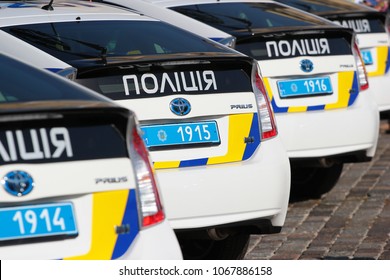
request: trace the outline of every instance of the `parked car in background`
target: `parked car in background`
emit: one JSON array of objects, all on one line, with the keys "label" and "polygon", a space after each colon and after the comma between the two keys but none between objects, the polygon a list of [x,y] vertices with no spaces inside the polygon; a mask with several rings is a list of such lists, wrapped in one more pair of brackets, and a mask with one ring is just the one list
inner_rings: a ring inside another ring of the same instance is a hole
[{"label": "parked car in background", "polygon": [[279,136],[271,107],[256,63],[253,59],[222,45],[136,12],[106,4],[76,1],[72,2],[54,2],[49,10],[42,2],[17,3],[17,9],[11,4],[0,9],[0,40],[5,43],[0,46],[2,52],[11,53],[32,64],[39,63],[41,67],[55,72],[71,66],[77,69],[76,82],[94,90],[136,113],[160,183],[166,214],[179,239],[185,258],[242,258],[245,253],[251,233],[267,234],[280,232],[287,212],[290,186],[290,168],[288,158]]},{"label": "parked car in background", "polygon": [[[336,183],[341,174],[344,163],[368,161],[374,156],[377,143],[379,120],[378,109],[370,90],[365,68],[352,30],[332,23],[327,20],[273,1],[261,0],[205,0],[201,1],[189,0],[146,0],[149,2],[175,11],[228,33],[236,37],[236,49],[241,52],[257,60],[264,80],[264,84],[272,104],[281,136],[289,155],[292,171],[292,193],[297,196],[317,197],[330,190]],[[108,0],[131,8],[130,0]]]},{"label": "parked car in background", "polygon": [[332,0],[328,1],[312,0],[277,0],[280,2],[325,18],[343,26],[351,28],[356,32],[358,45],[361,51],[369,77],[370,88],[373,93],[382,116],[390,120],[390,52],[389,54],[390,44],[389,29],[390,21],[388,15],[384,12],[380,12],[372,8],[343,0]]},{"label": "parked car in background", "polygon": [[34,68],[0,53],[0,181],[0,259],[181,259],[182,255],[177,239],[165,216],[158,192],[158,187],[149,161],[148,152],[141,138],[134,113],[87,89],[49,72]]}]

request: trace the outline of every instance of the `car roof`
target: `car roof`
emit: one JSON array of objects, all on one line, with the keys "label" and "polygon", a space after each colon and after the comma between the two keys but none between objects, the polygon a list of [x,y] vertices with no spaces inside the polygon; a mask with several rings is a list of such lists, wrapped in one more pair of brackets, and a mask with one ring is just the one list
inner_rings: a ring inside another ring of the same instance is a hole
[{"label": "car roof", "polygon": [[[264,13],[273,13],[282,17],[294,19],[305,24],[302,24],[264,27],[266,26],[256,26],[256,21],[251,21],[250,29],[241,28],[243,29],[236,28],[234,31],[229,25],[225,29],[221,27],[224,32],[228,32],[236,37],[247,37],[250,33],[251,35],[277,31],[289,31],[325,29],[334,30],[340,29],[340,26],[333,23],[326,19],[313,14],[309,13],[303,11],[276,1],[264,0],[190,0],[144,0],[167,8],[178,8],[182,6],[193,6],[205,4],[216,4],[223,3],[221,4],[236,3],[255,3],[264,6]],[[213,24],[208,23],[215,27]],[[281,10],[287,10],[284,12]],[[261,23],[260,16],[259,20]]]},{"label": "car roof", "polygon": [[48,1],[14,1],[0,2],[0,26],[7,26],[19,24],[28,24],[50,22],[55,22],[79,19],[84,20],[156,20],[151,18],[130,10],[113,6],[114,5],[83,1],[55,1],[52,5],[53,9],[49,11],[41,8],[48,4]]}]

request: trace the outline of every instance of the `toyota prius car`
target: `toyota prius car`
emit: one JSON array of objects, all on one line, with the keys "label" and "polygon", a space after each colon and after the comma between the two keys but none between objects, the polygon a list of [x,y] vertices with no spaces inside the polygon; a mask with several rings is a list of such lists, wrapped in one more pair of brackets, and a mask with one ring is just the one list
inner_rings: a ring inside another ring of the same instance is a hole
[{"label": "toyota prius car", "polygon": [[[190,18],[200,21],[236,37],[236,49],[258,61],[263,81],[274,111],[280,135],[287,150],[291,162],[292,174],[292,193],[299,196],[317,197],[330,190],[336,183],[342,172],[344,163],[368,161],[375,155],[379,128],[379,113],[353,30],[333,23],[327,20],[274,1],[260,0],[144,0],[150,3],[175,11]],[[106,0],[111,2],[131,8],[131,0]],[[178,20],[175,25],[182,26]],[[189,30],[197,33],[196,29]]]},{"label": "toyota prius car", "polygon": [[52,73],[32,67],[0,53],[0,243],[0,259],[86,259],[90,260],[129,259],[182,259],[182,254],[176,237],[166,218],[156,179],[150,163],[147,150],[142,140],[134,113],[91,91]]},{"label": "toyota prius car", "polygon": [[278,1],[294,7],[317,15],[328,19],[339,25],[351,28],[356,32],[357,42],[359,47],[368,73],[370,86],[382,116],[390,119],[390,46],[389,27],[390,23],[389,14],[384,13],[363,5],[356,4],[345,0],[331,0],[327,1],[313,0],[278,0]]},{"label": "toyota prius car", "polygon": [[[270,102],[255,60],[220,44],[127,8],[119,8],[113,5],[83,1],[55,1],[52,5],[45,2],[16,2],[5,5],[0,10],[0,51],[12,54],[27,62],[56,73],[73,66],[77,71],[74,81],[113,100],[118,104],[135,112],[139,121],[143,139],[149,151],[160,185],[166,215],[179,240],[184,258],[205,259],[242,258],[246,252],[250,234],[268,234],[280,232],[286,218],[290,187],[290,167],[286,151],[281,141]],[[115,169],[117,164],[113,163],[106,166]],[[107,145],[105,149],[115,148]]]}]

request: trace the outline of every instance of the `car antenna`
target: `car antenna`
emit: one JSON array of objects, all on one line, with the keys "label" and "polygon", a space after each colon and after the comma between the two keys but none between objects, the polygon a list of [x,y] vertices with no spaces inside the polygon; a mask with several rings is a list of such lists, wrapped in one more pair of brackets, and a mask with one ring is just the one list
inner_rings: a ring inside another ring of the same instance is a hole
[{"label": "car antenna", "polygon": [[50,11],[54,10],[52,5],[54,0],[50,0],[50,2],[46,5],[41,8],[44,10]]}]

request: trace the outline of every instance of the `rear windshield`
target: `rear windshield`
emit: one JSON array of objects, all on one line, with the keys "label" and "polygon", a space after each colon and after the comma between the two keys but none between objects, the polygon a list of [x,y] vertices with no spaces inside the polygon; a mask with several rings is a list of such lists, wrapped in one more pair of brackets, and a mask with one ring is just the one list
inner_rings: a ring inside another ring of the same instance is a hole
[{"label": "rear windshield", "polygon": [[345,0],[339,1],[329,0],[323,1],[325,0],[318,1],[314,0],[275,0],[278,2],[284,3],[284,4],[292,6],[305,11],[314,13],[325,12],[347,11],[352,7],[356,6]]},{"label": "rear windshield", "polygon": [[213,4],[190,5],[186,6],[174,7],[171,9],[213,26],[226,32],[229,32],[237,30],[249,30],[257,28],[283,27],[286,26],[305,26],[322,25],[326,22],[319,18],[310,16],[310,15],[278,4],[270,3],[217,3]]},{"label": "rear windshield", "polygon": [[[367,8],[366,6],[360,5],[343,0],[330,0],[326,1],[322,0],[277,0],[277,1],[294,7],[304,11],[313,13],[327,18],[335,23],[351,29],[358,33],[381,33],[386,32],[381,13],[375,11]],[[356,15],[351,15],[352,12]]]},{"label": "rear windshield", "polygon": [[161,22],[155,21],[82,21],[80,22],[71,22],[49,23],[4,27],[2,30],[29,43],[58,58],[66,62],[74,60],[90,58],[102,58],[110,56],[129,56],[171,54],[194,52],[231,52],[226,48],[218,45],[206,39],[201,39],[197,36]]},{"label": "rear windshield", "polygon": [[0,54],[0,106],[3,104],[13,102],[22,102],[56,100],[101,100],[97,94],[96,95],[86,91],[79,87],[76,88],[73,83],[53,74],[47,73],[43,70],[39,70]]}]

